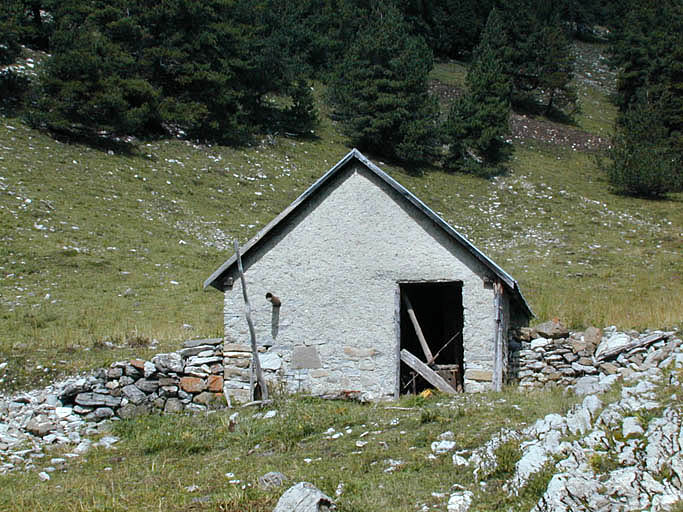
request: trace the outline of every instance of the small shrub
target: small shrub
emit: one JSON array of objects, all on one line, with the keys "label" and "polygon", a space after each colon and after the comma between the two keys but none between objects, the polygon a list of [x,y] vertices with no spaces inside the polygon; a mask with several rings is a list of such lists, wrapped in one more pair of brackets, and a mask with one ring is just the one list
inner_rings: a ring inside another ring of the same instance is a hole
[{"label": "small shrub", "polygon": [[518,440],[511,440],[501,444],[494,452],[495,453],[497,465],[494,471],[490,476],[490,478],[494,478],[505,479],[514,474],[515,470],[516,464],[520,459],[522,454]]},{"label": "small shrub", "polygon": [[619,461],[613,455],[606,453],[595,453],[589,458],[589,463],[594,473],[599,474],[603,474],[608,473],[620,467]]},{"label": "small shrub", "polygon": [[671,509],[671,512],[683,512],[683,501],[677,501],[679,502],[675,503]]},{"label": "small shrub", "polygon": [[420,417],[420,424],[425,424],[435,422],[439,420],[438,413],[433,409],[422,409]]},{"label": "small shrub", "polygon": [[132,348],[144,348],[149,346],[151,341],[149,337],[141,335],[137,333],[133,333],[128,336],[126,340],[127,345]]}]

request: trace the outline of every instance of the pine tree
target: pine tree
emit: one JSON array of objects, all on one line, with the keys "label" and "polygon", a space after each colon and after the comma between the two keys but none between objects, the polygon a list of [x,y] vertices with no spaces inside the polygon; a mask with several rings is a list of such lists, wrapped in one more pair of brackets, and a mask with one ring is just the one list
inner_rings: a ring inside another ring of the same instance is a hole
[{"label": "pine tree", "polygon": [[627,13],[616,25],[612,42],[613,64],[619,68],[616,101],[619,111],[615,127],[615,134],[609,154],[611,162],[605,169],[614,189],[619,192],[637,196],[660,197],[669,193],[683,190],[683,86],[683,4],[678,0],[663,0],[659,2],[632,2]]},{"label": "pine tree", "polygon": [[343,132],[350,138],[353,145],[365,150],[411,162],[429,161],[434,156],[437,142],[436,127],[438,108],[435,99],[428,95],[427,78],[433,64],[431,51],[421,38],[410,35],[408,27],[399,11],[390,2],[378,1],[375,5],[367,25],[358,32],[355,40],[335,71],[329,88],[330,100],[335,109],[334,114],[341,122]]},{"label": "pine tree", "polygon": [[74,0],[62,4],[56,12],[57,26],[53,39],[53,56],[47,60],[41,80],[40,97],[29,116],[32,123],[58,131],[87,137],[102,131],[121,134],[137,135],[161,130],[161,121],[158,110],[160,91],[141,75],[135,57],[140,51],[139,45],[143,38],[144,29],[120,1],[106,5],[93,3],[87,4]]},{"label": "pine tree", "polygon": [[671,146],[683,152],[683,3],[677,0],[662,0],[661,2],[651,3],[634,2],[615,32],[612,43],[613,65],[618,68],[616,103],[620,111],[618,123],[622,122],[621,117],[627,113],[632,105],[640,101],[643,96],[647,97],[649,103],[661,105],[661,121],[666,128]]},{"label": "pine tree", "polygon": [[572,108],[577,97],[570,85],[573,68],[573,60],[569,51],[569,41],[557,5],[541,0],[509,0],[501,4],[502,28],[506,34],[510,51],[506,69],[511,76],[514,94],[513,98],[516,103],[535,102],[545,102],[544,108],[547,114],[555,107]]},{"label": "pine tree", "polygon": [[668,131],[663,121],[666,112],[664,102],[652,103],[646,97],[641,97],[631,104],[626,112],[622,113],[620,122],[616,125],[616,131],[609,154],[611,162],[603,167],[614,190],[619,193],[636,196],[659,198],[670,192],[683,191],[683,158],[680,151],[676,151],[670,143]]},{"label": "pine tree", "polygon": [[229,0],[168,0],[161,4],[150,1],[116,0],[83,2],[79,0],[64,0],[55,11],[56,29],[52,39],[53,55],[46,63],[39,99],[29,115],[34,124],[70,133],[90,136],[103,132],[131,135],[161,134],[165,132],[184,133],[193,138],[231,143],[247,141],[251,134],[268,126],[290,112],[264,100],[265,94],[275,91],[286,93],[295,77],[285,60],[266,50],[263,26],[255,15],[245,16],[248,3]]},{"label": "pine tree", "polygon": [[449,152],[444,164],[447,169],[482,174],[496,173],[499,165],[509,157],[510,147],[505,141],[510,111],[509,99],[511,87],[510,77],[505,73],[506,56],[509,51],[499,12],[495,8],[490,14],[480,43],[475,50],[475,56],[466,78],[467,92],[455,101],[450,110],[445,129]]},{"label": "pine tree", "polygon": [[20,32],[18,22],[18,10],[19,4],[14,1],[9,1],[0,7],[0,65],[5,65],[12,64],[16,59],[20,53],[21,49],[20,42]]}]

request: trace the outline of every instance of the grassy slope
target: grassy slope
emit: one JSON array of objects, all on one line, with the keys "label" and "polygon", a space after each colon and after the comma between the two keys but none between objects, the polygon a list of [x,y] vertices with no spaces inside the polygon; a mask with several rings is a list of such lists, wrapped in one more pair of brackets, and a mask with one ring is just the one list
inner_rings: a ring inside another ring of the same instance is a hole
[{"label": "grassy slope", "polygon": [[[9,361],[0,372],[0,388],[34,387],[60,373],[70,373],[129,356],[176,349],[180,339],[221,334],[221,295],[202,291],[202,282],[228,255],[231,236],[245,241],[349,150],[331,122],[324,121],[315,140],[269,139],[257,147],[238,149],[198,146],[175,140],[143,143],[135,155],[109,154],[82,146],[61,144],[22,125],[17,119],[1,118],[0,127],[0,362]],[[243,411],[235,433],[230,431],[227,415],[152,418],[118,423],[114,429],[123,439],[114,451],[99,449],[68,463],[68,470],[54,472],[49,483],[39,483],[36,473],[0,476],[0,510],[190,510],[271,511],[281,491],[257,491],[256,478],[268,471],[281,470],[294,481],[310,479],[330,495],[344,481],[340,510],[417,510],[423,503],[443,510],[453,483],[477,490],[470,471],[453,467],[448,455],[429,461],[430,443],[445,429],[455,432],[458,450],[476,448],[502,426],[519,427],[551,411],[564,412],[571,400],[557,391],[525,395],[509,390],[504,393],[460,397],[450,406],[437,399],[406,398],[400,403],[413,411],[399,411],[348,403],[293,400],[278,402],[279,420],[260,420]],[[556,315],[575,326],[615,323],[624,328],[682,326],[681,243],[683,220],[682,196],[657,203],[611,195],[590,154],[520,139],[509,174],[489,182],[430,169],[415,174],[375,160],[516,277],[540,320]],[[582,110],[575,123],[583,129],[605,135],[615,111],[606,103],[607,90],[599,79],[579,81]],[[548,480],[540,481],[533,492],[518,499],[509,498],[500,486],[510,475],[504,472],[489,477],[487,489],[478,490],[473,510],[529,510]],[[437,79],[462,85],[463,66],[439,65]],[[335,441],[324,439],[327,428],[343,431],[348,426],[353,432]],[[397,472],[385,473],[390,458],[404,461]],[[144,347],[146,337],[159,340],[155,347]],[[193,503],[194,498],[208,496],[209,503]],[[48,465],[50,456],[38,462],[38,468]],[[184,487],[195,484],[200,489],[190,493]],[[382,432],[359,438],[362,431]],[[240,484],[229,484],[229,471]],[[370,442],[357,450],[357,440]]]},{"label": "grassy slope", "polygon": [[[239,512],[272,510],[283,489],[259,490],[256,479],[270,470],[284,472],[290,483],[309,480],[332,497],[341,481],[345,490],[338,500],[341,511],[415,511],[424,503],[443,511],[454,483],[476,490],[471,469],[454,467],[450,453],[431,459],[431,444],[445,430],[454,432],[457,450],[466,450],[465,456],[488,440],[501,427],[518,428],[552,411],[565,412],[573,401],[557,390],[538,393],[533,399],[515,391],[494,395],[461,396],[454,402],[438,396],[426,400],[419,397],[404,398],[400,410],[348,402],[302,399],[278,401],[270,408],[278,410],[277,418],[264,420],[254,416],[254,408],[240,410],[236,427],[230,431],[229,413],[190,416],[151,417],[117,423],[113,432],[123,438],[114,450],[94,450],[85,457],[71,460],[66,470],[54,472],[50,481],[37,485],[37,474],[0,476],[0,510],[68,511],[93,510],[120,511],[129,510],[206,511]],[[478,494],[476,511],[488,511],[504,504],[518,504],[517,510],[529,510],[538,497],[508,498],[501,487],[513,467],[490,476],[487,489]],[[392,460],[401,462],[394,472],[386,472]],[[193,503],[193,498],[209,497],[206,504]],[[344,436],[331,440],[330,427]],[[40,469],[50,464],[48,457],[37,464]],[[196,492],[185,489],[196,484]],[[49,457],[60,456],[56,450]]]},{"label": "grassy slope", "polygon": [[[324,120],[314,139],[268,138],[249,148],[208,147],[177,140],[144,142],[131,154],[113,154],[81,145],[60,143],[21,124],[18,119],[2,118],[0,125],[0,303],[0,361],[10,360],[0,377],[0,389],[35,384],[42,374],[48,379],[131,355],[175,349],[182,338],[221,335],[221,296],[215,291],[202,291],[203,280],[230,255],[231,237],[246,241],[349,150],[332,122]],[[490,181],[428,169],[413,172],[374,160],[516,277],[540,321],[556,315],[574,327],[614,324],[627,328],[681,326],[683,306],[682,257],[683,195],[657,202],[612,195],[591,154],[531,140],[517,140],[509,174]],[[609,77],[590,68],[592,46],[580,53],[588,56],[577,74],[582,110],[575,120],[578,127],[604,135],[615,113],[607,101]],[[463,66],[454,62],[438,66],[435,77],[450,84],[462,84]],[[146,350],[145,341],[157,339],[159,343]]]}]

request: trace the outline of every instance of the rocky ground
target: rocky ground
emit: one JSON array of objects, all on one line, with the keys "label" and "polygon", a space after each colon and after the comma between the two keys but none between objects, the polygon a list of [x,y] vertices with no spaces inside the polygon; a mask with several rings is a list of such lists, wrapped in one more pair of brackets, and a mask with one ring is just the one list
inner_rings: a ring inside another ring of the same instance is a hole
[{"label": "rocky ground", "polygon": [[[452,431],[443,432],[431,445],[431,458],[451,456],[454,466],[463,466],[473,472],[475,487],[467,489],[454,481],[450,495],[434,492],[431,496],[442,496],[447,512],[467,512],[477,500],[478,493],[485,492],[487,481],[501,463],[498,459],[501,446],[509,442],[521,447],[522,457],[516,462],[514,474],[504,487],[510,495],[519,495],[538,473],[550,471],[553,475],[544,493],[530,512],[587,512],[668,511],[683,503],[683,403],[676,393],[666,394],[672,389],[680,388],[683,350],[676,344],[669,357],[644,371],[624,372],[622,381],[616,375],[594,388],[578,386],[573,391],[586,396],[565,415],[550,414],[521,430],[504,429],[495,434],[486,444],[470,452],[458,450]],[[275,511],[302,512],[310,510],[333,510],[333,498],[322,493],[309,483],[299,482],[284,492]],[[607,393],[614,384],[622,386],[616,399],[609,402]],[[388,460],[386,473],[401,467],[401,460]],[[428,504],[417,504],[417,509],[426,512],[432,509]],[[443,402],[442,407],[458,406],[456,398],[449,402]],[[341,483],[336,496],[344,493]]]},{"label": "rocky ground", "polygon": [[[683,350],[678,339],[671,337],[671,344],[654,349],[651,354],[667,354],[662,358],[652,357],[642,364],[631,363],[617,373],[577,384],[572,391],[586,398],[565,415],[550,414],[521,431],[502,430],[485,445],[467,457],[456,452],[453,456],[453,464],[470,466],[480,484],[485,485],[487,475],[491,474],[497,465],[496,449],[506,441],[513,440],[520,443],[523,455],[516,464],[514,477],[506,484],[509,493],[518,494],[534,474],[550,467],[554,474],[543,495],[531,512],[607,511],[612,512],[670,510],[675,504],[683,502],[683,457],[680,450],[683,445],[683,401],[679,395],[683,365]],[[449,512],[464,512],[468,509],[474,495],[473,490],[461,490],[451,495],[448,506]],[[622,385],[618,400],[606,403],[604,393],[618,383]],[[664,390],[677,390],[668,396]]]},{"label": "rocky ground", "polygon": [[512,113],[510,119],[510,139],[529,143],[536,142],[557,145],[577,151],[600,151],[610,147],[608,139],[565,124],[542,120],[527,115]]},{"label": "rocky ground", "polygon": [[[677,503],[683,502],[683,402],[679,396],[683,366],[683,348],[673,335],[671,344],[651,350],[667,354],[653,364],[634,364],[589,386],[575,386],[572,392],[583,396],[582,401],[564,415],[550,414],[521,429],[505,429],[498,432],[484,445],[474,450],[460,450],[451,431],[442,432],[431,444],[429,458],[451,457],[453,465],[472,471],[475,484],[468,489],[453,481],[450,494],[439,493],[448,512],[465,512],[476,503],[477,495],[486,490],[487,481],[499,466],[500,446],[511,442],[521,447],[521,457],[504,489],[512,496],[522,493],[538,473],[551,471],[552,476],[545,491],[531,512],[671,510]],[[35,472],[42,481],[50,480],[50,472],[68,469],[69,460],[83,455],[94,447],[111,448],[119,440],[108,433],[115,418],[100,418],[91,411],[75,411],[79,407],[64,399],[88,387],[100,385],[97,375],[70,378],[42,389],[0,397],[0,474],[10,471]],[[463,397],[454,397],[440,400],[439,408],[459,407]],[[402,460],[386,459],[386,473],[401,469]],[[338,432],[332,429],[324,434],[330,442],[342,436],[352,435],[352,431]],[[264,421],[277,415],[277,410],[254,413]],[[366,444],[368,432],[363,432],[354,445],[360,450]],[[231,422],[239,422],[239,416],[252,412],[231,413]],[[417,503],[416,508],[425,512],[434,506]],[[306,490],[305,494],[320,501],[320,494]],[[52,448],[61,446],[58,457],[51,456]],[[299,485],[298,494],[309,487]],[[341,483],[337,495],[345,492]]]}]

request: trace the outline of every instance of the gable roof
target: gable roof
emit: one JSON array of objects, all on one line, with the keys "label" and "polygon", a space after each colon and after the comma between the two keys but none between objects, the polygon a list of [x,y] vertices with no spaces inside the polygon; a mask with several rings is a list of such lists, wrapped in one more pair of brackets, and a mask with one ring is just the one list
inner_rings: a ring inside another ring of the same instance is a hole
[{"label": "gable roof", "polygon": [[[401,198],[414,206],[459,245],[469,252],[473,257],[481,263],[501,281],[515,297],[520,305],[529,315],[533,317],[533,312],[523,296],[516,280],[501,268],[419,199],[408,190],[370,161],[355,148],[330,169],[242,247],[240,252],[243,258],[268,238],[272,231],[296,212],[300,210],[314,196],[322,189],[331,182],[333,177],[356,161],[360,163],[394,190]],[[236,256],[234,255],[209,276],[204,283],[205,289],[211,286],[221,291],[225,291],[224,278],[234,273],[237,267]]]}]

